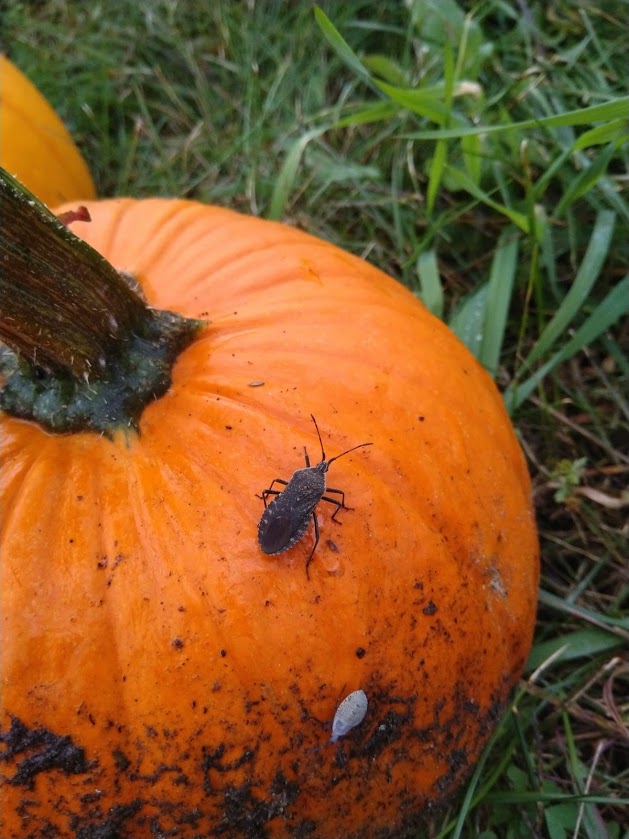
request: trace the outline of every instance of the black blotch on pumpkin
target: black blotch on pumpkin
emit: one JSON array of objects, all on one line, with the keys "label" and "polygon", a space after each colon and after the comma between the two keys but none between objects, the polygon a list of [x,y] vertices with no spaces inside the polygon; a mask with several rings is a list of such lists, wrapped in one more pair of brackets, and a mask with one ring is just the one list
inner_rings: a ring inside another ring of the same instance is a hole
[{"label": "black blotch on pumpkin", "polygon": [[34,779],[40,773],[55,769],[63,771],[67,775],[85,773],[93,766],[86,758],[82,748],[74,744],[70,736],[57,734],[45,728],[29,728],[18,718],[12,717],[9,731],[0,732],[0,743],[3,747],[0,757],[0,762],[15,760],[16,770],[9,782],[15,785],[24,786],[30,789],[34,788]]}]

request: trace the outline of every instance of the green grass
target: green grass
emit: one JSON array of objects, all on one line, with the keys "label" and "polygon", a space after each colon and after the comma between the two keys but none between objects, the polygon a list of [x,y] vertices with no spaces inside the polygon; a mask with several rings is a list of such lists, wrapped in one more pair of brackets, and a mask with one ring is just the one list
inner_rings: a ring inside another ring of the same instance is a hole
[{"label": "green grass", "polygon": [[412,288],[436,314],[446,320],[500,383],[529,460],[542,543],[543,567],[537,635],[528,668],[512,705],[457,807],[434,819],[434,837],[626,839],[629,774],[626,761],[629,712],[627,530],[629,455],[629,192],[629,102],[626,84],[629,6],[624,0],[529,2],[426,0],[405,3],[328,2],[315,12],[308,3],[119,0],[114,15],[107,3],[8,2],[3,31],[12,58],[35,81],[66,121],[85,153],[102,194],[187,196],[290,222],[365,257]]}]

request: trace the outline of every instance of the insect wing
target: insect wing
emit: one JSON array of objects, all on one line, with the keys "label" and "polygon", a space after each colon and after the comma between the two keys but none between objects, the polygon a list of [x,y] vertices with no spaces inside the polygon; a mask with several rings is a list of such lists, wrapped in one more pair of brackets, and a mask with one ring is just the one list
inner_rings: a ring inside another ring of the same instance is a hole
[{"label": "insect wing", "polygon": [[303,536],[308,526],[309,519],[302,523],[297,529],[289,511],[278,511],[273,509],[273,505],[277,505],[277,498],[266,509],[261,518],[258,528],[258,542],[263,552],[269,555],[278,554],[288,549]]},{"label": "insect wing", "polygon": [[283,493],[270,503],[261,517],[258,528],[258,542],[263,552],[269,555],[279,554],[293,546],[304,534],[310,522],[310,516],[315,505],[312,506],[305,516],[295,517],[290,506],[286,502]]}]

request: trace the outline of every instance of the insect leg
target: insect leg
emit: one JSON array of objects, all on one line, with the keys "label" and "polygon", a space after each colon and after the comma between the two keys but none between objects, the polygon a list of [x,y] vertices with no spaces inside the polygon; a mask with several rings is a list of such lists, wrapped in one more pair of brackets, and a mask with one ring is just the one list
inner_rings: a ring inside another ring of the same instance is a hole
[{"label": "insect leg", "polygon": [[313,518],[315,534],[315,542],[306,564],[306,569],[307,579],[310,580],[309,573],[309,566],[319,541],[319,529],[316,517],[316,512],[313,512]]},{"label": "insect leg", "polygon": [[282,494],[277,490],[265,489],[260,497],[263,501],[266,509],[267,505],[267,499],[269,495],[274,495],[274,496]]},{"label": "insect leg", "polygon": [[275,483],[277,483],[281,484],[285,486],[289,483],[288,482],[282,479],[274,479],[271,484],[268,490],[264,491],[267,492],[271,490]]},{"label": "insect leg", "polygon": [[281,494],[281,491],[271,489],[276,482],[285,486],[289,483],[282,479],[274,479],[269,488],[262,491],[261,495],[257,497],[261,497],[264,502],[266,508],[267,504],[267,497],[270,495],[277,495]]},{"label": "insect leg", "polygon": [[345,495],[344,491],[329,487],[325,491],[329,493],[333,493],[341,495],[342,499],[340,502],[335,499],[330,498],[324,495],[321,500],[325,500],[329,503],[335,504],[337,508],[330,519],[337,521],[336,517],[340,509],[346,509],[351,510],[352,508],[347,507],[345,503]]}]

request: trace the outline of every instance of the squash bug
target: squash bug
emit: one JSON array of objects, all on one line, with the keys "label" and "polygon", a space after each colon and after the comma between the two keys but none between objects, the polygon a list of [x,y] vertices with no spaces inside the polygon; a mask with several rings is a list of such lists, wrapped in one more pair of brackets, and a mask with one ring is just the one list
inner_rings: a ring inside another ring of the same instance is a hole
[{"label": "squash bug", "polygon": [[[345,504],[345,495],[342,490],[326,487],[325,474],[334,461],[356,449],[370,445],[371,442],[360,444],[328,460],[326,458],[320,433],[314,416],[311,415],[320,442],[322,459],[316,466],[311,466],[306,446],[304,450],[306,467],[295,471],[289,482],[277,477],[261,494],[265,507],[258,526],[258,542],[261,549],[266,555],[277,555],[289,549],[301,539],[307,530],[311,516],[314,522],[315,542],[306,564],[306,573],[309,580],[308,568],[319,541],[319,530],[315,512],[316,505],[322,500],[337,506],[331,518],[334,522],[340,509],[350,509]],[[340,495],[341,501],[325,496],[326,492]],[[276,483],[285,487],[282,491],[273,489]],[[268,496],[276,496],[271,502],[267,504]]]}]

